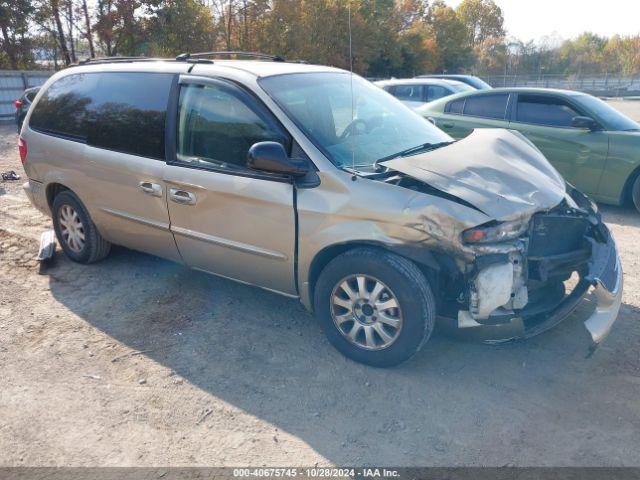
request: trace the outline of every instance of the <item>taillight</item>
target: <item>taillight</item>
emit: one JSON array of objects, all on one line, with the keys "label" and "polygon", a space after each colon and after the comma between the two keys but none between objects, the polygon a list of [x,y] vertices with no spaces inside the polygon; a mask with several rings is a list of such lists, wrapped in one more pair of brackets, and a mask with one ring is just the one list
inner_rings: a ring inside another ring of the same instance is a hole
[{"label": "taillight", "polygon": [[14,103],[14,104],[16,108],[17,109],[21,108],[23,104],[21,101],[17,100]]},{"label": "taillight", "polygon": [[25,140],[21,137],[19,137],[19,141],[18,143],[20,158],[23,165],[25,163],[27,155],[27,145]]}]

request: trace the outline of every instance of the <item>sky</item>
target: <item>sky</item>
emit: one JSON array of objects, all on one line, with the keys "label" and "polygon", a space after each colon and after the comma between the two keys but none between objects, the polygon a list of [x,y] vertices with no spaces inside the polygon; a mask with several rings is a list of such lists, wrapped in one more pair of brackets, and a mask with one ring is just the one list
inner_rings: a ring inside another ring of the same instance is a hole
[{"label": "sky", "polygon": [[[494,0],[502,9],[508,34],[524,41],[534,40],[539,42],[541,38],[555,34],[563,39],[572,38],[585,31],[589,31],[604,36],[640,34],[640,0]],[[455,7],[463,0],[445,0],[451,7]]]}]

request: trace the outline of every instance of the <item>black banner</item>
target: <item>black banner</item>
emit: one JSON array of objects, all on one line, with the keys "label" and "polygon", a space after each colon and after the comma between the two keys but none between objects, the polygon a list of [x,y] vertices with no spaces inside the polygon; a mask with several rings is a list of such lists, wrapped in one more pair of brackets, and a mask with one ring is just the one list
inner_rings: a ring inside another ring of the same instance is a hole
[{"label": "black banner", "polygon": [[189,480],[194,479],[213,480],[265,478],[332,479],[384,479],[407,480],[629,480],[640,480],[640,467],[500,467],[449,467],[410,468],[378,467],[242,467],[206,468],[153,467],[147,468],[59,468],[37,467],[0,467],[0,480],[160,480]]}]

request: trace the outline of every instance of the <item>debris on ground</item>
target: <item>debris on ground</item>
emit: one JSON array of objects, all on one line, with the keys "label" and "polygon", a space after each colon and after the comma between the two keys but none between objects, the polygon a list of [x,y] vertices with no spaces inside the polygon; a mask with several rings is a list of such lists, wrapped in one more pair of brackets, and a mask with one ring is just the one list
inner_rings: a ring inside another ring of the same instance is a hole
[{"label": "debris on ground", "polygon": [[198,425],[202,423],[213,411],[211,408],[207,408],[203,414],[196,423],[196,425]]},{"label": "debris on ground", "polygon": [[3,181],[16,181],[20,179],[20,177],[15,171],[11,170],[6,172],[2,172],[1,175]]},{"label": "debris on ground", "polygon": [[53,260],[55,253],[55,247],[56,243],[55,234],[54,230],[47,230],[41,234],[40,243],[37,259],[39,262],[39,273],[43,274],[46,268],[50,265]]}]

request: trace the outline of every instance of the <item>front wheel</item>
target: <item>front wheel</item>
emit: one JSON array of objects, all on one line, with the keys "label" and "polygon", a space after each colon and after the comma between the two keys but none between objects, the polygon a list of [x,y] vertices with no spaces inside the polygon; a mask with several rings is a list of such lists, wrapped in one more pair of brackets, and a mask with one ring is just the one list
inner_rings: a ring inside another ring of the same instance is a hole
[{"label": "front wheel", "polygon": [[387,367],[399,364],[412,357],[430,336],[435,322],[435,299],[427,280],[415,264],[408,260],[385,250],[370,248],[357,248],[340,255],[331,261],[321,273],[315,288],[314,303],[316,314],[321,323],[330,342],[344,355],[356,361],[376,367]]}]

